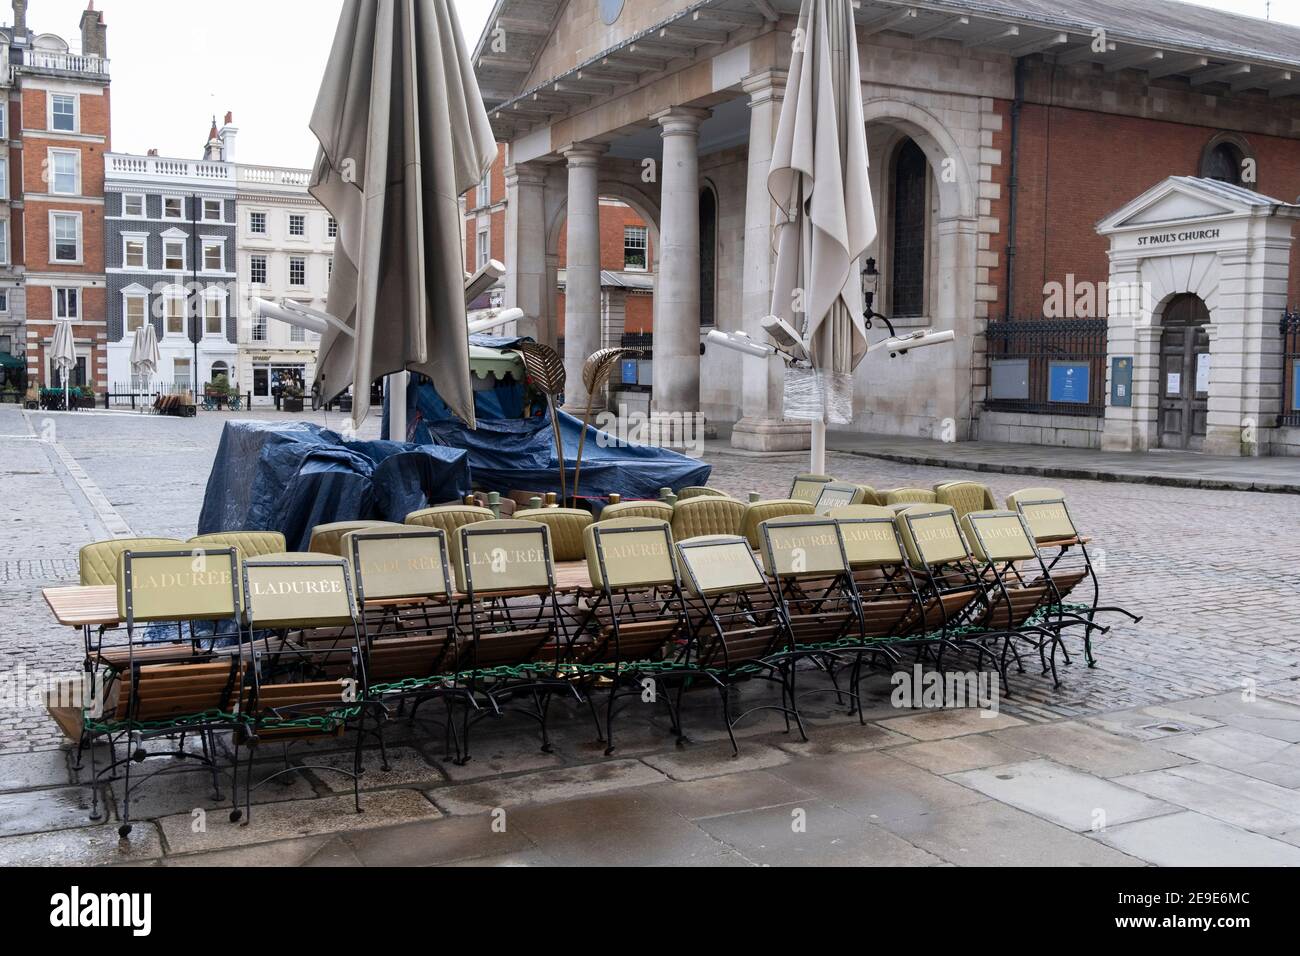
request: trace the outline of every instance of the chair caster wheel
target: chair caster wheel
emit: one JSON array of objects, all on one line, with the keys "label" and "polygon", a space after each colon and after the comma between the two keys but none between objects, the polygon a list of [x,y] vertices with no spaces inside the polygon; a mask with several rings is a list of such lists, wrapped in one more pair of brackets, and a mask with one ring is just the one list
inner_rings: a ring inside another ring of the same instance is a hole
[{"label": "chair caster wheel", "polygon": [[137,763],[143,763],[147,757],[147,752],[141,748],[133,752],[132,756],[132,760]]},{"label": "chair caster wheel", "polygon": [[604,755],[608,757],[613,755],[615,752],[615,748],[612,746],[608,746],[604,751]]},{"label": "chair caster wheel", "polygon": [[128,838],[132,830],[132,825],[128,824],[123,824],[118,829],[119,836],[123,839]]},{"label": "chair caster wheel", "polygon": [[552,745],[548,743],[542,746],[541,750],[543,753],[550,754],[554,753],[554,749]]},{"label": "chair caster wheel", "polygon": [[229,815],[229,819],[231,823],[238,823],[241,819],[244,811],[236,809],[231,811]]}]

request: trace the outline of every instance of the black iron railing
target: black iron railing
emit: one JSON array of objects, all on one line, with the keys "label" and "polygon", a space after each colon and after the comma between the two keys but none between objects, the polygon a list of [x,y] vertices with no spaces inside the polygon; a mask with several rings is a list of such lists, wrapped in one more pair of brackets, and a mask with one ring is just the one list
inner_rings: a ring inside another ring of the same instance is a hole
[{"label": "black iron railing", "polygon": [[984,407],[990,410],[1045,414],[1101,417],[1105,414],[1106,392],[1107,320],[1103,319],[1017,320],[990,321],[986,331],[987,347],[988,389]]},{"label": "black iron railing", "polygon": [[1282,358],[1283,364],[1281,413],[1278,420],[1278,426],[1300,426],[1300,308],[1282,314],[1280,322],[1280,332],[1283,338]]}]

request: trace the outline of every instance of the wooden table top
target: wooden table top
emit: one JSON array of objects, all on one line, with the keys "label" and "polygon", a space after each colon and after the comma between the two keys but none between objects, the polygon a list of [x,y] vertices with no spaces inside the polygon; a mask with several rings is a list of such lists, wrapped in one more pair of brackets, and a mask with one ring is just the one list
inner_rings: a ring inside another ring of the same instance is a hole
[{"label": "wooden table top", "polygon": [[[117,588],[110,586],[69,586],[44,588],[42,594],[58,623],[74,628],[108,626],[120,623],[117,605]],[[558,562],[555,566],[555,581],[558,590],[567,591],[590,589],[591,583],[586,561]]]}]

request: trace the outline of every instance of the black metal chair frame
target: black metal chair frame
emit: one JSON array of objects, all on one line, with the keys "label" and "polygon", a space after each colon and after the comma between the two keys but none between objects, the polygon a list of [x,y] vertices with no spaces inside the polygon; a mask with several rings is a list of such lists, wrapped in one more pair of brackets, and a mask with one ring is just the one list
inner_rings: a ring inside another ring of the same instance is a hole
[{"label": "black metal chair frame", "polygon": [[[463,765],[470,760],[470,729],[486,716],[502,717],[507,711],[517,712],[537,722],[541,732],[543,753],[554,752],[548,734],[548,714],[552,696],[558,691],[568,692],[579,704],[583,701],[576,682],[562,675],[563,666],[571,657],[571,638],[558,603],[550,542],[550,529],[545,523],[536,522],[544,545],[547,583],[544,587],[487,593],[487,598],[480,597],[474,586],[472,563],[464,557],[469,536],[525,533],[521,528],[476,528],[474,523],[456,529],[460,538],[465,580],[465,593],[457,620],[458,634],[464,634],[464,617],[469,619],[470,652],[463,660],[458,649],[457,687],[464,680],[468,701],[480,692],[488,704],[487,708],[465,705],[461,728],[462,751],[456,763]],[[486,626],[498,632],[497,618],[499,614],[513,631],[522,630],[514,615],[523,610],[509,601],[526,597],[536,597],[539,601],[531,623],[533,628],[544,627],[549,633],[548,638],[540,643],[529,660],[521,660],[512,666],[535,671],[529,677],[515,680],[492,677],[489,686],[479,664],[479,648],[486,627],[480,615],[480,601],[490,608]],[[532,699],[532,708],[502,706],[502,700],[526,694]],[[535,652],[554,641],[555,661],[535,661]],[[549,677],[536,672],[550,670]]]},{"label": "black metal chair frame", "polygon": [[[785,656],[790,648],[788,631],[779,609],[779,601],[756,562],[755,567],[763,582],[760,596],[767,598],[767,605],[761,609],[755,606],[749,591],[730,591],[711,596],[703,592],[686,556],[691,549],[716,545],[717,541],[700,537],[675,544],[703,614],[690,624],[690,608],[687,604],[689,639],[678,660],[690,674],[707,678],[719,692],[723,708],[723,717],[734,754],[740,753],[733,729],[747,717],[759,711],[774,710],[782,713],[789,733],[792,717],[802,739],[807,742],[806,728],[798,711],[793,661]],[[752,676],[781,685],[782,697],[781,705],[761,704],[732,717],[728,690]],[[728,626],[735,620],[747,620],[750,627],[772,627],[773,635],[764,654],[733,660],[728,638]],[[691,681],[683,681],[679,689],[676,707],[679,718],[680,741],[687,742],[681,720],[681,698]],[[728,598],[735,602],[735,610],[719,610]],[[768,618],[760,625],[759,618]],[[712,630],[706,638],[705,629]]]},{"label": "black metal chair frame", "polygon": [[[160,662],[151,661],[136,663],[134,651],[138,645],[133,582],[135,554],[127,550],[122,555],[128,661],[125,671],[113,674],[103,688],[106,699],[112,683],[126,678],[129,691],[127,712],[119,729],[83,733],[78,752],[88,748],[91,756],[92,804],[90,819],[96,821],[103,819],[99,809],[99,782],[107,773],[109,782],[117,779],[117,768],[123,768],[124,785],[123,806],[118,833],[125,840],[131,832],[130,805],[132,792],[156,776],[173,772],[177,768],[161,768],[132,783],[132,766],[150,759],[171,757],[180,761],[195,760],[199,768],[181,767],[185,770],[207,768],[212,775],[213,801],[222,800],[216,733],[235,730],[238,723],[225,719],[209,719],[206,714],[182,715],[168,721],[171,726],[152,728],[139,726],[140,695],[138,691],[141,667]],[[239,580],[237,551],[231,547],[210,549],[139,552],[142,557],[159,558],[225,557],[230,560],[233,620],[240,638],[239,650],[230,659],[231,675],[224,694],[227,701],[241,699],[245,671],[242,636],[239,626]],[[175,751],[149,752],[142,746],[146,740],[179,736]],[[95,737],[103,737],[109,745],[109,765],[98,769],[95,753]],[[238,747],[236,742],[231,768],[232,812],[237,809]],[[109,669],[101,662],[97,668],[88,658],[87,669],[94,676],[90,691],[97,694],[99,679],[95,672]],[[203,751],[199,755],[185,749],[185,738],[197,734]],[[211,663],[214,657],[196,657],[192,660],[174,663]],[[128,744],[126,756],[118,759],[117,746],[125,740]],[[183,633],[181,621],[177,621],[178,633]]]}]

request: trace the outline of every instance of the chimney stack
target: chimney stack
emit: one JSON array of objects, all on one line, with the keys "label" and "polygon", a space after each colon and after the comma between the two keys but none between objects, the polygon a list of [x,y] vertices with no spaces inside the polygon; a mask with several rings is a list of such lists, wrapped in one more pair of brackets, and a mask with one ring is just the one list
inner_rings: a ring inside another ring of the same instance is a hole
[{"label": "chimney stack", "polygon": [[[107,58],[106,37],[107,30],[102,11],[94,10],[94,1],[90,0],[88,8],[82,13],[81,22],[82,54],[86,56],[97,56],[103,58]],[[15,15],[17,15],[17,3],[15,3]]]},{"label": "chimney stack", "polygon": [[225,114],[223,126],[219,132],[222,149],[222,160],[232,163],[236,161],[236,148],[238,129],[233,122],[233,112],[229,111]]},{"label": "chimney stack", "polygon": [[14,20],[13,33],[14,37],[23,37],[27,34],[26,16],[28,3],[27,0],[13,0],[12,4]]}]

